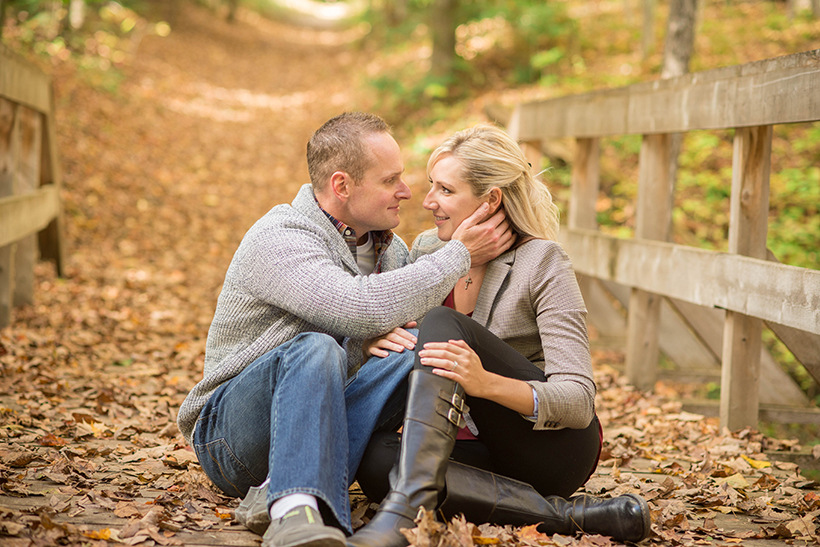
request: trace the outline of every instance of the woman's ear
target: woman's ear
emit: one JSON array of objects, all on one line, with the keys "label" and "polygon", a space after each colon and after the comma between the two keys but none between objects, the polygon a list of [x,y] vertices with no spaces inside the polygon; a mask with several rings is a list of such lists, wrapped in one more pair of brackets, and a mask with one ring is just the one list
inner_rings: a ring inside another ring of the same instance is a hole
[{"label": "woman's ear", "polygon": [[490,207],[489,211],[488,216],[493,214],[499,209],[502,204],[502,197],[503,199],[502,191],[497,187],[493,187],[490,191],[488,195],[488,203]]}]

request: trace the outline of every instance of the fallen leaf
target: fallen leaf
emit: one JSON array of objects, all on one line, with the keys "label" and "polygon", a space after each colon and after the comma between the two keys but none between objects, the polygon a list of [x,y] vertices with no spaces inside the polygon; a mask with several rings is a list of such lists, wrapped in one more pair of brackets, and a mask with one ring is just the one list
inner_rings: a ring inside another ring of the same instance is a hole
[{"label": "fallen leaf", "polygon": [[750,464],[753,468],[758,469],[762,469],[767,467],[771,467],[771,462],[760,460],[755,460],[741,453],[741,458]]}]

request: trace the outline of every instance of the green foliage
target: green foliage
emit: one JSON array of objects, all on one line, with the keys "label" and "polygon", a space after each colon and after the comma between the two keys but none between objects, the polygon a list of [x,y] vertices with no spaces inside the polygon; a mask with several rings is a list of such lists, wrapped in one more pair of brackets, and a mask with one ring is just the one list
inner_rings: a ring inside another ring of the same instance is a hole
[{"label": "green foliage", "polygon": [[[561,63],[567,62],[567,51],[576,29],[575,23],[568,17],[562,4],[537,1],[525,1],[486,0],[460,3],[457,17],[459,22],[454,31],[456,38],[456,69],[449,79],[430,81],[422,69],[405,64],[384,71],[372,84],[383,96],[384,92],[405,94],[387,100],[418,105],[421,100],[425,105],[436,100],[453,101],[463,98],[479,89],[505,82],[516,84],[538,82],[548,85],[555,83],[555,71]],[[429,47],[428,18],[435,16],[432,0],[409,0],[407,14],[399,21],[391,21],[386,7],[371,9],[365,16],[372,30],[368,39],[378,47],[403,55],[411,48]],[[401,84],[389,84],[388,79],[400,80]]]},{"label": "green foliage", "polygon": [[100,0],[86,0],[87,10],[83,25],[78,29],[71,27],[67,8],[68,0],[61,2],[48,2],[41,0],[12,0],[7,13],[8,18],[4,27],[3,41],[14,50],[33,53],[54,63],[73,62],[89,82],[109,91],[116,91],[123,77],[119,70],[123,67],[143,36],[150,33],[166,36],[171,29],[165,22],[151,23],[128,6],[142,6],[141,2],[116,2]]}]

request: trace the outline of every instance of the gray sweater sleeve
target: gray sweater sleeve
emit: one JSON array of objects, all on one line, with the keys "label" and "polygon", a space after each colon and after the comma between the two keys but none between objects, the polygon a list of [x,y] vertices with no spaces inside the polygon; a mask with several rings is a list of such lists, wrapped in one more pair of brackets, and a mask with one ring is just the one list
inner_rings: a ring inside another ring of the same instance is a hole
[{"label": "gray sweater sleeve", "polygon": [[237,254],[235,271],[240,277],[237,281],[252,298],[276,306],[332,335],[356,338],[368,338],[382,334],[397,326],[416,319],[441,302],[459,277],[465,275],[470,266],[469,253],[461,242],[453,241],[436,253],[427,256],[406,267],[374,275],[351,275],[329,254],[322,234],[306,230],[301,226],[286,226],[277,230],[263,230],[254,234]]}]

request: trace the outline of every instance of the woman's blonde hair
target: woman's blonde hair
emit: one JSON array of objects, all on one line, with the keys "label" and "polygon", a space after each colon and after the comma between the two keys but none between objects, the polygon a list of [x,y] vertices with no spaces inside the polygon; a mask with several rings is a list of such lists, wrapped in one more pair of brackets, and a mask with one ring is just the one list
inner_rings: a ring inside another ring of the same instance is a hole
[{"label": "woman's blonde hair", "polygon": [[461,162],[461,178],[470,185],[475,196],[483,199],[495,186],[502,191],[502,202],[507,218],[518,235],[553,240],[557,237],[559,226],[559,212],[546,185],[532,174],[532,169],[518,145],[508,134],[498,127],[487,125],[479,125],[453,134],[432,153],[427,165],[427,175],[443,154],[451,154]]}]

